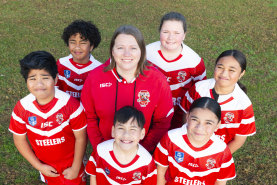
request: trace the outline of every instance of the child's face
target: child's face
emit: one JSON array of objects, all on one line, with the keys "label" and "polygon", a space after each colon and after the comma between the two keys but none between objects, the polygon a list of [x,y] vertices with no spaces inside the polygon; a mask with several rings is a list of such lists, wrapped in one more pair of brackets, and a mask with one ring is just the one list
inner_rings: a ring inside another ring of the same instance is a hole
[{"label": "child's face", "polygon": [[89,60],[90,52],[92,51],[93,47],[94,46],[90,46],[90,41],[88,40],[84,40],[78,32],[77,34],[70,36],[68,43],[68,45],[71,55],[72,53],[73,59],[74,61],[81,64],[86,64]]},{"label": "child's face", "polygon": [[32,93],[36,98],[38,103],[42,105],[44,105],[48,103],[54,98],[55,92],[55,86],[57,79],[58,78],[54,79],[53,78],[46,70],[42,69],[31,69],[28,75],[27,82],[27,87],[31,94]]},{"label": "child's face", "polygon": [[181,49],[181,45],[183,41],[185,38],[185,33],[183,28],[183,24],[181,21],[171,20],[167,20],[166,22],[165,20],[161,28],[160,35],[160,39],[162,48],[168,51],[173,51],[173,52],[178,50]]},{"label": "child's face", "polygon": [[217,85],[218,85],[221,87],[233,87],[243,75],[244,75],[245,71],[241,72],[241,68],[240,65],[236,59],[232,56],[225,56],[227,57],[222,57],[217,63],[215,67],[214,73],[214,77],[216,81]]},{"label": "child's face", "polygon": [[214,113],[207,109],[199,108],[194,108],[187,116],[187,132],[188,138],[192,145],[196,147],[200,147],[206,144],[209,140],[213,133],[218,129],[220,124],[218,119],[216,115]]},{"label": "child's face", "polygon": [[137,121],[133,121],[132,117],[130,120],[129,120],[125,123],[121,123],[117,122],[112,128],[112,136],[115,140],[115,143],[121,150],[128,151],[128,152],[136,150],[138,145],[139,141],[144,138],[145,134],[145,128],[141,129],[138,125]]}]

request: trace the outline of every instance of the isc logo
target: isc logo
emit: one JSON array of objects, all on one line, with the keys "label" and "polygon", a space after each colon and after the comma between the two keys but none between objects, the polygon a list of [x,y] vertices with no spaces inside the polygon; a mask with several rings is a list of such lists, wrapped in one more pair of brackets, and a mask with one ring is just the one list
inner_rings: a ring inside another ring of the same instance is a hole
[{"label": "isc logo", "polygon": [[106,83],[104,83],[100,84],[100,88],[107,87],[109,87],[113,84],[110,82]]}]

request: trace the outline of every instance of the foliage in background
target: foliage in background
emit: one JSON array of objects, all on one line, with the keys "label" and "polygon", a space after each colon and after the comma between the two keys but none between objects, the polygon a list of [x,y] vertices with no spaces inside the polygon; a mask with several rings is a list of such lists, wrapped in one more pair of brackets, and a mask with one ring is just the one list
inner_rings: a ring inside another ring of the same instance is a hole
[{"label": "foliage in background", "polygon": [[277,48],[277,28],[276,24],[277,16],[277,6],[276,1],[263,0],[234,0],[230,1],[220,0],[216,1],[210,0],[183,0],[159,1],[139,0],[135,1],[129,0],[95,0],[91,1],[75,0],[0,0],[0,89],[0,137],[0,184],[38,184],[38,174],[18,152],[14,146],[11,133],[7,131],[11,113],[14,106],[19,99],[27,95],[26,85],[19,72],[19,60],[31,51],[40,50],[46,50],[52,53],[56,59],[68,55],[68,51],[61,38],[62,30],[75,19],[91,20],[98,26],[102,35],[102,42],[93,54],[97,60],[104,62],[109,56],[109,43],[114,30],[122,24],[131,24],[139,28],[143,33],[147,44],[159,39],[158,28],[161,16],[170,11],[178,11],[186,16],[188,24],[188,31],[186,36],[185,43],[195,50],[204,59],[208,73],[208,77],[212,77],[214,62],[217,56],[226,49],[238,49],[246,54],[248,62],[247,71],[241,82],[248,87],[248,94],[254,106],[257,130],[257,135],[249,137],[244,147],[234,154],[237,172],[237,178],[227,183],[232,185],[245,184],[277,184],[276,169],[277,154],[276,150],[277,142],[277,100],[277,60],[276,56]]}]

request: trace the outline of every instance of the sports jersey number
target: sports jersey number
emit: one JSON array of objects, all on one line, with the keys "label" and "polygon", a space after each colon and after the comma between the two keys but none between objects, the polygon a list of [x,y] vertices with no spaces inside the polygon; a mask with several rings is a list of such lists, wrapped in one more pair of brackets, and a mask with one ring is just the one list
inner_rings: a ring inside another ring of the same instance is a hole
[{"label": "sports jersey number", "polygon": [[179,105],[181,101],[181,97],[176,97],[178,98],[172,98],[173,100],[173,106]]}]

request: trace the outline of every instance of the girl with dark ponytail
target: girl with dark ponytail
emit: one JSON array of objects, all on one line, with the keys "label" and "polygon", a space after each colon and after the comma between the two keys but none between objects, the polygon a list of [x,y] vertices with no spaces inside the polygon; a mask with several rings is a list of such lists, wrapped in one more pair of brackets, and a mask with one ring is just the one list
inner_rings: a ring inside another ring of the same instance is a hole
[{"label": "girl with dark ponytail", "polygon": [[216,134],[227,144],[231,151],[233,153],[241,147],[245,143],[247,136],[255,135],[256,131],[254,114],[252,104],[247,95],[246,94],[246,87],[239,82],[240,78],[242,78],[245,73],[247,64],[245,55],[241,52],[237,50],[226,50],[219,55],[215,63],[214,78],[205,80],[201,82],[197,82],[185,95],[182,99],[180,106],[182,110],[186,113],[191,105],[193,101],[201,97],[210,97],[216,100],[220,104],[222,112],[221,121],[221,125]]},{"label": "girl with dark ponytail", "polygon": [[216,101],[208,97],[202,97],[193,102],[187,114],[187,123],[180,128],[170,130],[161,140],[154,153],[154,158],[157,164],[157,184],[161,185],[164,184],[194,184],[217,185],[225,185],[227,181],[235,178],[235,165],[230,150],[224,142],[213,133],[220,127],[221,111],[221,107]]}]

